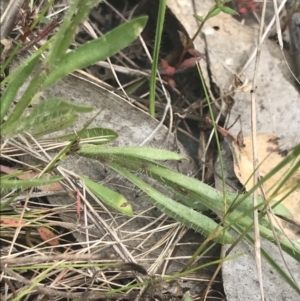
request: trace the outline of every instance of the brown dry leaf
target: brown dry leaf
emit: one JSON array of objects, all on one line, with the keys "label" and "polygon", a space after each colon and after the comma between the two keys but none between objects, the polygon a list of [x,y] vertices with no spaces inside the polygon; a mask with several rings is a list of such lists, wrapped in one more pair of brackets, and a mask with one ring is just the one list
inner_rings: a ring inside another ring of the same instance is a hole
[{"label": "brown dry leaf", "polygon": [[8,226],[13,227],[18,227],[19,225],[23,225],[27,223],[25,221],[21,221],[21,223],[19,220],[7,218],[1,218],[0,220],[0,224],[10,225]]},{"label": "brown dry leaf", "polygon": [[45,227],[38,227],[38,231],[42,240],[45,241],[47,241],[48,244],[52,246],[56,246],[59,245],[59,241],[56,235],[49,229]]},{"label": "brown dry leaf", "polygon": [[[253,170],[252,137],[250,136],[244,138],[244,147],[239,146],[236,141],[232,141],[231,145],[234,159],[234,170],[237,177],[244,186],[249,190],[253,187]],[[282,155],[278,145],[279,138],[273,135],[258,135],[257,140],[259,168],[259,176],[262,177],[268,173],[281,162],[285,158]],[[300,189],[297,189],[285,199],[282,203],[291,212],[293,216],[292,220],[300,227]],[[285,174],[296,162],[292,162],[290,165],[283,168],[278,172],[263,185],[266,195],[270,196],[282,179],[284,178]],[[288,191],[296,181],[300,179],[300,170],[298,170],[289,181],[281,188],[280,193],[276,196],[276,200],[280,200]],[[292,238],[296,238],[300,240],[300,236],[286,226],[288,224],[279,218],[277,218],[287,234]],[[275,221],[274,225],[278,227]],[[258,192],[260,194],[259,189]]]}]

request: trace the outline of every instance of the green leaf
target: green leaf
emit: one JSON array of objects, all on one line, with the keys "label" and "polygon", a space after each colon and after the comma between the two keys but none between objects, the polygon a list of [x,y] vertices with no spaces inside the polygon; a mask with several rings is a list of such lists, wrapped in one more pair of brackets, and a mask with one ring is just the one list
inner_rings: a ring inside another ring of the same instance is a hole
[{"label": "green leaf", "polygon": [[6,89],[5,90],[1,99],[0,110],[0,124],[2,123],[5,116],[8,110],[15,98],[19,89],[24,83],[26,81],[36,65],[40,57],[40,56],[41,55],[37,56],[25,65],[22,64],[17,70],[17,72],[15,72],[13,77],[11,77],[10,81]]},{"label": "green leaf", "polygon": [[73,147],[77,148],[77,142],[75,137],[72,141],[70,141],[68,145],[67,145],[57,154],[55,156],[47,165],[43,170],[43,173],[45,173],[53,169],[57,163],[59,161],[63,159],[68,153],[72,153],[72,149]]},{"label": "green leaf", "polygon": [[185,293],[185,295],[183,297],[183,301],[193,301],[190,296],[189,294]]},{"label": "green leaf", "polygon": [[23,114],[34,98],[37,92],[40,88],[42,84],[45,80],[47,78],[47,74],[45,70],[34,76],[29,85],[20,99],[12,112],[9,116],[7,121],[4,123],[2,128],[3,130],[10,126],[13,123],[19,120],[19,119]]},{"label": "green leaf", "polygon": [[166,150],[158,149],[147,147],[99,147],[91,145],[84,145],[78,153],[78,154],[96,159],[97,159],[97,156],[103,157],[104,156],[111,156],[113,155],[125,157],[131,157],[137,159],[137,158],[155,160],[181,160],[186,158],[179,154]]},{"label": "green leaf", "polygon": [[[74,34],[70,28],[71,22],[72,24],[72,19],[76,13],[80,0],[72,0],[64,17],[63,21],[60,26],[58,31],[55,35],[53,43],[48,56],[46,59],[47,64],[52,67],[53,65],[57,64],[65,53],[67,49],[71,42],[70,38],[73,38]],[[66,39],[68,43],[64,43],[64,39]],[[77,13],[81,13],[79,9]]]},{"label": "green leaf", "polygon": [[77,137],[81,139],[86,143],[96,144],[100,144],[107,143],[117,138],[118,134],[114,131],[110,129],[103,128],[99,128],[95,127],[97,128],[92,128],[79,131],[77,133],[65,135],[57,138],[55,139],[67,141],[65,140],[72,140]]},{"label": "green leaf", "polygon": [[238,12],[237,12],[234,10],[228,7],[223,5],[223,6],[218,7],[221,9],[222,13],[223,12],[230,15],[239,15]]},{"label": "green leaf", "polygon": [[[207,236],[211,235],[211,238],[218,242],[233,243],[234,240],[230,233],[226,231],[220,226],[216,223],[210,218],[183,205],[171,199],[155,189],[131,173],[114,163],[110,163],[109,166],[130,181],[140,189],[148,196],[150,197],[149,201],[163,212],[169,216],[181,222],[186,226],[199,232]],[[216,234],[215,231],[218,227],[218,231]]]},{"label": "green leaf", "polygon": [[41,103],[37,105],[33,108],[28,116],[22,117],[15,122],[7,126],[2,129],[2,134],[5,135],[12,136],[27,131],[31,133],[35,136],[39,136],[47,134],[66,128],[72,124],[77,120],[77,115],[72,112],[89,112],[94,109],[91,107],[79,105],[65,101],[59,98],[52,98]]},{"label": "green leaf", "polygon": [[[220,216],[221,219],[224,214],[224,207],[223,194],[210,186],[196,179],[177,172],[149,161],[145,163],[137,161],[128,157],[124,158],[112,157],[111,160],[118,164],[134,171],[141,172],[159,181],[163,186],[169,185],[176,190],[185,191],[189,197],[193,198],[196,203],[200,202],[202,206],[210,209]],[[249,212],[253,211],[252,197],[248,197],[236,207],[240,214],[247,211]],[[232,206],[238,202],[240,198],[243,198],[243,195],[233,194],[227,194],[227,210]],[[292,217],[291,213],[281,204],[273,208],[276,213],[287,217]],[[261,202],[259,208],[263,208],[264,202],[260,198]]]},{"label": "green leaf", "polygon": [[199,15],[195,15],[195,17],[199,22],[203,23],[204,22],[204,18],[203,17]]},{"label": "green leaf", "polygon": [[128,216],[133,216],[133,213],[132,208],[129,202],[120,194],[108,188],[97,183],[96,183],[88,178],[84,177],[82,177],[83,181],[90,191],[104,203],[115,209],[120,212]]},{"label": "green leaf", "polygon": [[35,58],[41,55],[49,46],[50,45],[53,38],[51,38],[48,40],[37,50],[29,57],[23,61],[21,65],[16,69],[10,72],[10,74],[6,77],[5,77],[1,83],[1,88],[4,84],[13,82],[15,77],[18,75],[20,69],[18,69],[26,66],[32,62],[32,60],[35,60]]},{"label": "green leaf", "polygon": [[40,179],[35,178],[23,180],[9,179],[2,177],[0,178],[1,184],[1,189],[26,189],[32,187],[36,187],[51,184],[59,181],[63,179],[63,177],[57,177],[59,176],[46,179],[48,178],[38,178]]},{"label": "green leaf", "polygon": [[53,45],[50,50],[48,58],[46,58],[45,63],[51,67],[59,66],[66,52],[73,40],[78,26],[86,20],[88,15],[93,7],[101,1],[99,0],[87,0],[83,1],[79,0],[72,0],[67,12],[61,25],[55,37]]},{"label": "green leaf", "polygon": [[30,129],[30,133],[35,137],[39,137],[45,135],[68,128],[76,122],[78,118],[78,115],[76,114],[71,113],[67,113],[63,115],[55,113],[58,115],[52,114],[49,117],[51,118],[45,117],[43,119],[39,119],[40,123],[35,125],[37,126],[36,127]]},{"label": "green leaf", "polygon": [[128,95],[132,95],[133,94],[143,85],[148,81],[148,79],[141,77],[141,78],[137,80],[131,84],[127,86],[126,85],[125,91]]},{"label": "green leaf", "polygon": [[215,9],[210,12],[206,18],[207,19],[211,18],[217,15],[221,12],[221,9],[218,7],[215,8]]},{"label": "green leaf", "polygon": [[66,54],[61,60],[54,70],[52,70],[43,84],[42,88],[46,88],[76,70],[87,67],[99,61],[101,61],[113,55],[134,41],[142,31],[147,21],[147,17],[139,17],[123,24],[114,29],[102,37],[89,42]]},{"label": "green leaf", "polygon": [[10,127],[2,131],[2,135],[6,135],[9,137],[22,133],[26,131],[31,133],[34,137],[40,136],[64,129],[75,123],[78,117],[77,115],[72,113],[67,113],[53,112],[45,116],[41,116],[31,121],[30,118],[26,118],[22,119],[18,122],[13,123]]},{"label": "green leaf", "polygon": [[158,66],[158,62],[161,45],[161,41],[164,25],[165,16],[167,5],[167,0],[160,0],[158,5],[158,10],[157,17],[155,21],[156,26],[153,53],[152,59],[153,58],[151,69],[149,99],[149,111],[150,115],[154,117],[155,115],[155,110],[156,88],[156,77]]}]

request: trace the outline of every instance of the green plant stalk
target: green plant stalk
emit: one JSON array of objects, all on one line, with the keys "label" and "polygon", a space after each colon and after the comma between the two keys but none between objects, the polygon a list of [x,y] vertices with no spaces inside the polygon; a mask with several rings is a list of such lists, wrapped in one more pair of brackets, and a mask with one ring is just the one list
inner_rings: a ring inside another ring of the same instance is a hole
[{"label": "green plant stalk", "polygon": [[176,273],[170,276],[166,276],[157,278],[153,280],[149,280],[131,285],[127,286],[124,286],[117,289],[111,290],[110,292],[106,293],[108,297],[113,294],[125,291],[134,288],[148,285],[152,285],[163,282],[175,280],[190,274],[207,267],[218,264],[221,262],[226,262],[224,261],[232,260],[241,256],[245,254],[243,253],[239,254],[237,254],[230,256],[229,256],[222,260],[217,260],[206,263],[190,269],[186,271],[178,273]]},{"label": "green plant stalk", "polygon": [[35,76],[32,80],[29,86],[17,104],[15,108],[8,118],[8,120],[3,124],[3,128],[1,129],[4,129],[11,124],[19,119],[30,104],[33,98],[37,92],[41,87],[44,81],[46,80],[47,76],[47,75],[44,69],[42,72],[36,75]]},{"label": "green plant stalk", "polygon": [[[223,157],[222,156],[220,144],[216,123],[215,121],[211,103],[210,102],[210,98],[207,91],[206,86],[200,66],[199,62],[197,62],[197,67],[198,71],[204,91],[209,109],[210,115],[213,122],[213,127],[216,141],[217,145],[219,161],[220,161],[221,171],[222,180],[223,196],[224,213],[226,216],[227,208],[227,202],[226,187],[224,169]],[[205,20],[199,27],[200,31],[201,29],[201,25],[203,26]],[[222,250],[224,247],[224,243],[222,243]],[[195,38],[195,37],[196,36],[192,37]]]},{"label": "green plant stalk", "polygon": [[16,179],[11,180],[7,179],[3,179],[3,177],[1,177],[1,189],[25,189],[33,187],[41,186],[46,185],[57,182],[64,179],[62,178],[64,177],[55,176],[57,177],[54,177],[46,179],[45,178],[41,179],[34,178],[30,179],[22,180],[14,180]]},{"label": "green plant stalk", "polygon": [[201,69],[199,63],[197,63],[197,67],[198,71],[205,94],[210,114],[213,124],[214,132],[217,145],[219,159],[220,161],[221,170],[222,182],[223,194],[224,214],[226,214],[227,210],[226,191],[226,187],[224,169],[224,165],[222,156],[220,143],[218,135],[218,132],[212,108],[212,106],[209,100],[210,100],[206,87],[206,86]]},{"label": "green plant stalk", "polygon": [[[291,194],[295,191],[300,188],[300,179],[296,181],[293,186],[278,202],[282,202]],[[275,198],[276,196],[273,197],[272,195],[271,198]]]},{"label": "green plant stalk", "polygon": [[[244,232],[235,243],[235,244],[240,240],[253,228],[253,219],[248,216],[249,210],[242,214],[235,211],[230,213],[226,218],[226,223],[223,228],[226,229],[233,228],[238,225],[245,228]],[[300,262],[300,244],[295,241],[291,243],[289,239],[285,238],[280,238],[280,244],[283,249],[291,256]],[[276,242],[273,236],[272,228],[267,220],[263,221],[268,224],[265,226],[259,225],[260,235],[274,244]],[[282,233],[279,229],[275,228],[276,233],[282,235]],[[260,214],[260,218],[262,217],[263,211]]]},{"label": "green plant stalk", "polygon": [[19,295],[10,301],[17,301],[21,300],[21,298],[29,294],[34,288],[39,283],[46,278],[47,274],[52,270],[53,270],[54,266],[52,265],[53,266],[49,268],[40,274],[38,278],[27,288],[20,293],[18,294]]},{"label": "green plant stalk", "polygon": [[[262,254],[272,267],[278,272],[280,276],[282,276],[285,281],[300,295],[300,289],[299,287],[291,278],[276,262],[269,254],[270,253],[266,252],[264,248],[261,248],[261,250]],[[250,235],[246,233],[246,235],[242,236],[252,245],[254,245],[254,240]],[[235,224],[234,228],[236,232],[240,234],[244,231],[240,226],[236,225]]]},{"label": "green plant stalk", "polygon": [[[22,41],[18,41],[20,42],[18,43],[10,54],[8,58],[6,60],[3,65],[0,69],[0,74],[2,74],[9,64],[14,57],[21,47],[22,47],[23,43]],[[1,87],[2,85],[4,83],[1,83]]]},{"label": "green plant stalk", "polygon": [[[19,89],[21,87],[35,67],[40,57],[40,56],[41,55],[37,56],[26,65],[21,66],[21,68],[18,68],[18,74],[14,77],[14,81],[10,83],[6,89],[5,90],[1,99],[1,104],[0,117],[1,125],[3,121],[5,116],[14,100]],[[5,124],[2,128],[6,126],[13,122],[13,120],[9,118],[10,121],[6,121],[6,125]]]},{"label": "green plant stalk", "polygon": [[193,42],[194,42],[196,38],[200,33],[205,23],[208,19],[212,17],[213,12],[217,9],[218,9],[216,5],[213,5],[210,9],[209,11],[205,17],[203,21],[199,26],[196,32],[190,41],[188,47],[191,46]]},{"label": "green plant stalk", "polygon": [[[245,232],[243,233],[247,234],[253,227],[253,220],[250,218],[246,216],[239,216],[236,214],[231,214],[227,217],[226,224],[224,227],[225,229],[229,228],[233,228],[237,225],[246,228]],[[281,246],[283,250],[298,261],[300,262],[300,244],[295,241],[292,244],[289,239],[285,238],[280,238],[279,241]],[[276,242],[275,238],[273,238],[273,232],[265,227],[264,227],[260,225],[259,226],[260,235],[269,241],[273,243],[277,243]]]},{"label": "green plant stalk", "polygon": [[254,186],[244,195],[243,195],[239,201],[240,202],[244,201],[247,197],[248,197],[257,189],[264,183],[267,181],[281,169],[292,161],[300,157],[300,144],[296,146],[291,153],[276,166],[266,175],[259,181],[257,182],[255,186]]},{"label": "green plant stalk", "polygon": [[[116,267],[121,264],[117,263],[109,263],[105,264],[93,263],[59,263],[57,266],[57,268],[61,269],[66,268],[68,269],[73,268],[101,268],[112,267]],[[9,265],[9,268],[16,271],[23,271],[37,269],[37,270],[42,269],[47,269],[52,267],[54,265],[52,264],[43,264],[45,263],[37,265],[15,266]]]},{"label": "green plant stalk", "polygon": [[150,98],[149,109],[150,115],[154,117],[155,115],[155,107],[156,85],[156,75],[157,71],[159,54],[161,41],[162,34],[163,30],[165,14],[166,6],[166,0],[159,0],[158,18],[156,26],[156,30],[154,46],[153,59],[151,72],[150,85]]},{"label": "green plant stalk", "polygon": [[36,26],[41,20],[45,15],[49,9],[53,4],[55,0],[50,0],[45,6],[42,10],[38,15],[36,19],[34,20],[32,26],[31,24],[30,30],[33,30]]},{"label": "green plant stalk", "polygon": [[138,17],[121,25],[99,38],[91,41],[64,55],[58,65],[54,66],[54,68],[48,75],[43,83],[42,88],[45,89],[64,77],[78,69],[81,69],[89,66],[99,61],[101,61],[114,54],[125,47],[130,43],[134,41],[141,32],[145,25],[148,19],[147,17]]},{"label": "green plant stalk", "polygon": [[299,170],[300,170],[300,159],[298,163],[291,167],[290,169],[285,176],[281,179],[280,183],[276,186],[276,189],[271,193],[275,195],[279,192],[279,191],[288,180]]},{"label": "green plant stalk", "polygon": [[[79,1],[78,6],[74,13],[73,18],[67,25],[68,25],[68,27],[65,33],[61,33],[63,34],[63,38],[60,42],[58,50],[58,57],[63,58],[64,54],[65,55],[68,48],[74,38],[77,27],[86,20],[88,15],[91,11],[92,7],[99,3],[102,0],[86,0],[84,1]],[[57,60],[54,65],[55,67],[60,65]]]},{"label": "green plant stalk", "polygon": [[61,59],[65,53],[67,49],[68,48],[65,48],[66,43],[63,43],[65,37],[70,43],[70,36],[73,37],[73,32],[69,32],[68,29],[72,20],[72,18],[76,11],[80,0],[73,0],[70,5],[68,10],[64,17],[64,19],[62,23],[59,28],[58,32],[55,35],[53,43],[45,62],[48,66],[48,68],[52,68],[57,65],[57,64]]},{"label": "green plant stalk", "polygon": [[5,207],[9,206],[11,202],[13,202],[15,198],[23,193],[23,191],[20,191],[14,195],[6,201],[4,203],[0,203],[0,213],[1,211],[3,215],[3,209],[4,211]]},{"label": "green plant stalk", "polygon": [[56,164],[58,162],[63,159],[66,155],[66,153],[70,151],[76,140],[76,137],[73,137],[75,138],[56,155],[55,156],[47,165],[40,174],[40,176],[52,170]]},{"label": "green plant stalk", "polygon": [[[253,219],[248,216],[249,210],[243,213],[238,211],[232,212],[226,216],[226,221],[224,218],[221,222],[223,225],[224,229],[228,229],[233,228],[237,225],[243,227],[244,231],[237,241],[235,241],[234,245],[238,243],[238,241],[242,239],[253,227]],[[295,242],[291,243],[287,238],[283,238],[279,241],[281,246],[284,251],[297,260],[300,261],[300,245]],[[270,226],[266,227],[259,225],[259,229],[261,236],[273,243],[275,243],[275,239],[273,237],[273,233],[270,229]],[[196,195],[193,196],[197,199]],[[296,244],[296,249],[295,247]]]},{"label": "green plant stalk", "polygon": [[[123,292],[130,289],[143,286],[156,284],[161,282],[174,280],[187,275],[191,273],[193,273],[201,269],[214,265],[230,260],[232,260],[244,254],[242,253],[240,254],[236,254],[231,256],[227,256],[226,258],[221,260],[221,259],[209,262],[198,266],[186,271],[163,277],[163,278],[159,277],[152,280],[152,279],[137,283],[119,288],[106,293],[107,297],[108,297],[119,292]],[[101,267],[106,266],[109,264],[102,265],[104,264],[94,263],[88,263],[83,265],[79,264],[70,264],[66,266],[67,268],[78,267],[94,267],[92,266]],[[57,263],[57,267],[59,268],[63,268],[66,264]],[[33,267],[40,268],[44,268],[45,266],[43,263],[41,266],[37,265],[38,266],[32,266]],[[14,267],[12,269],[17,270],[21,270],[24,268],[22,267]],[[50,266],[48,270],[53,268],[53,264],[52,266]],[[27,266],[27,270],[31,268],[31,266]],[[46,273],[45,271],[43,274]]]},{"label": "green plant stalk", "polygon": [[[8,76],[3,79],[1,83],[1,86],[7,83],[11,84],[15,79],[23,68],[24,68],[33,60],[38,56],[40,56],[49,46],[52,42],[54,38],[55,37],[52,37],[47,41],[37,50],[29,57],[23,61],[19,67],[11,72]],[[17,91],[20,87],[21,86],[16,86]]]}]

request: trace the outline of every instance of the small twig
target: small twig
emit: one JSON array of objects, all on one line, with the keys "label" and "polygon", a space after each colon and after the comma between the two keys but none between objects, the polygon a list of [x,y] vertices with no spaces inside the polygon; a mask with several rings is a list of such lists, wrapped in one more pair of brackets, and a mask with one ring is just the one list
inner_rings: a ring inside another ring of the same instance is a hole
[{"label": "small twig", "polygon": [[[263,34],[265,19],[266,9],[266,5],[267,1],[264,0],[261,19],[260,30],[258,38],[257,52],[256,57],[252,86],[251,101],[251,120],[252,140],[253,162],[253,185],[257,184],[259,173],[259,167],[257,145],[256,134],[257,136],[257,122],[256,115],[257,117],[256,106],[256,94],[255,92],[258,75],[259,63],[260,63],[261,51],[263,40]],[[256,208],[253,213],[254,226],[255,244],[254,242],[255,250],[255,257],[260,289],[261,300],[264,301],[265,299],[264,295],[263,276],[262,270],[261,251],[261,247],[259,225],[259,220],[258,211]],[[256,207],[257,205],[257,197],[258,193],[256,189],[253,193],[253,206]]]},{"label": "small twig", "polygon": [[59,20],[55,20],[50,24],[40,33],[39,33],[37,37],[36,37],[31,41],[25,44],[19,51],[20,54],[29,48],[37,43],[44,38],[59,25]]}]

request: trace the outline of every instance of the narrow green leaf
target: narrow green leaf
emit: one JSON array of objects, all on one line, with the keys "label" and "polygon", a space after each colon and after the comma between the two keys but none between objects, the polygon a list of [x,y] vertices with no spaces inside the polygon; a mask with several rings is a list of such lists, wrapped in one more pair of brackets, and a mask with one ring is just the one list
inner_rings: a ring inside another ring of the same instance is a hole
[{"label": "narrow green leaf", "polygon": [[[277,272],[300,296],[300,291],[299,284],[295,283],[291,277],[285,272],[271,256],[264,248],[261,248],[262,255],[264,256],[269,263]],[[254,245],[254,241],[253,240],[252,245]]]},{"label": "narrow green leaf", "polygon": [[38,137],[59,131],[68,128],[76,122],[78,118],[78,114],[68,113],[67,114],[54,116],[52,115],[53,118],[50,119],[46,117],[44,119],[40,119],[40,123],[36,125],[36,127],[30,130],[30,132],[34,137]]},{"label": "narrow green leaf", "polygon": [[199,15],[195,15],[195,17],[198,21],[202,23],[203,21],[204,23],[204,18],[203,17]]},{"label": "narrow green leaf", "polygon": [[234,10],[224,5],[223,5],[219,7],[221,10],[223,12],[230,15],[239,15],[238,12],[237,12]]},{"label": "narrow green leaf", "polygon": [[177,199],[183,203],[186,206],[192,209],[199,211],[206,211],[209,209],[203,205],[200,201],[196,200],[189,195],[188,191],[181,192],[183,191],[181,190],[175,189],[171,186],[168,186],[165,182],[165,188],[169,190],[175,196],[172,198],[177,200]]},{"label": "narrow green leaf", "polygon": [[[16,197],[22,194],[22,191],[18,191],[20,192],[16,193],[11,197],[5,201],[3,203],[3,199],[2,202],[0,205],[0,210],[3,214],[3,210],[7,207],[14,201]],[[6,192],[11,192],[11,189],[10,189]],[[5,191],[3,188],[2,191],[3,192],[5,193]]]},{"label": "narrow green leaf", "polygon": [[32,283],[23,290],[16,295],[17,296],[12,299],[9,300],[14,301],[18,301],[23,299],[23,297],[30,295],[37,285],[41,282],[46,278],[47,278],[50,272],[53,271],[53,265],[41,273],[34,279]]},{"label": "narrow green leaf", "polygon": [[26,90],[21,98],[18,102],[11,114],[9,115],[8,120],[4,123],[2,128],[3,130],[10,125],[18,120],[24,113],[27,108],[30,104],[37,92],[41,87],[42,83],[44,82],[47,77],[47,74],[45,70],[41,71],[41,72],[34,76]]},{"label": "narrow green leaf", "polygon": [[89,157],[96,158],[98,155],[103,157],[105,155],[109,156],[113,155],[125,157],[131,157],[134,159],[139,158],[143,159],[158,160],[181,160],[186,158],[179,154],[166,150],[147,147],[99,147],[91,145],[84,145],[78,154]]},{"label": "narrow green leaf", "polygon": [[13,123],[10,127],[4,129],[2,132],[3,135],[7,135],[9,137],[22,133],[26,131],[31,133],[35,137],[41,136],[61,130],[67,128],[76,122],[78,118],[77,114],[61,112],[53,112],[45,116],[43,113],[43,115],[31,120],[29,117],[22,119],[18,122]]},{"label": "narrow green leaf", "polygon": [[32,109],[30,114],[33,119],[37,117],[41,114],[45,115],[49,113],[54,112],[66,111],[70,113],[74,112],[81,113],[87,113],[93,111],[93,107],[89,106],[81,105],[75,103],[69,102],[63,99],[59,98],[52,98],[41,102],[41,103],[37,105]]},{"label": "narrow green leaf", "polygon": [[35,178],[23,180],[7,179],[2,177],[0,178],[1,184],[1,189],[26,189],[32,187],[36,187],[53,183],[57,182],[63,179],[63,177],[57,177],[59,176],[46,179],[48,178],[38,178],[40,179]]},{"label": "narrow green leaf", "polygon": [[46,60],[46,64],[52,67],[60,64],[66,52],[73,40],[78,26],[86,20],[88,15],[93,7],[101,1],[99,0],[87,0],[83,1],[79,0],[73,0],[71,4],[57,33],[55,36],[54,44],[50,51],[49,56]]},{"label": "narrow green leaf", "polygon": [[207,19],[211,18],[217,15],[221,12],[221,9],[218,7],[217,7],[213,10],[212,10],[206,18]]},{"label": "narrow green leaf", "polygon": [[71,152],[73,151],[71,151],[75,144],[76,147],[76,138],[75,138],[71,141],[70,141],[68,145],[67,145],[57,154],[55,156],[47,165],[43,170],[43,174],[46,173],[54,168],[55,165],[67,155],[67,153]]},{"label": "narrow green leaf", "polygon": [[115,209],[120,212],[128,216],[133,216],[133,213],[132,208],[129,202],[120,194],[87,178],[86,177],[82,177],[83,181],[90,191],[104,203]]},{"label": "narrow green leaf", "polygon": [[[212,187],[194,178],[182,174],[152,162],[140,162],[132,160],[129,157],[125,158],[114,157],[109,159],[120,165],[135,171],[143,173],[159,181],[163,185],[170,185],[175,189],[179,189],[181,188],[189,193],[192,192],[190,196],[207,208],[213,211],[221,217],[224,215],[224,211],[223,194]],[[239,204],[238,208],[240,212],[251,211],[253,208],[252,197],[244,198],[243,202]],[[245,196],[236,194],[227,194],[227,203],[229,208]],[[290,217],[293,215],[282,205],[278,205],[272,209],[283,216]],[[259,208],[263,208],[264,202],[260,198],[261,202]],[[175,185],[171,185],[172,182]]]},{"label": "narrow green leaf", "polygon": [[[186,226],[199,232],[207,236],[212,235],[214,240],[219,242],[232,243],[235,241],[229,232],[223,230],[223,228],[216,223],[210,218],[183,205],[173,200],[156,190],[146,183],[131,173],[124,169],[118,165],[113,163],[109,163],[110,167],[130,181],[140,189],[148,196],[150,197],[149,201],[153,204],[163,212],[169,216],[181,222]],[[211,234],[217,229],[218,227],[218,233]]]},{"label": "narrow green leaf", "polygon": [[54,132],[58,130],[66,128],[77,120],[77,115],[71,113],[76,112],[89,112],[94,109],[91,107],[79,105],[65,101],[59,98],[52,98],[41,103],[35,106],[31,111],[29,115],[22,117],[13,123],[7,126],[2,129],[2,134],[5,135],[12,136],[26,131],[31,132],[34,136],[43,135]]},{"label": "narrow green leaf", "polygon": [[77,133],[71,134],[66,135],[58,137],[56,139],[65,141],[67,140],[71,140],[77,137],[81,139],[86,143],[96,144],[100,144],[107,143],[117,138],[118,134],[114,131],[110,129],[103,128],[99,128],[95,127],[97,128],[92,128],[79,131]]},{"label": "narrow green leaf", "polygon": [[185,293],[185,295],[183,297],[183,301],[193,301],[190,296],[189,294]]},{"label": "narrow green leaf", "polygon": [[156,86],[156,78],[158,63],[159,56],[161,45],[161,41],[163,30],[164,25],[165,13],[167,5],[167,1],[165,0],[160,0],[159,3],[157,21],[156,19],[156,24],[155,37],[153,55],[153,59],[151,71],[150,85],[149,102],[149,111],[151,116],[155,116],[155,108]]},{"label": "narrow green leaf", "polygon": [[73,36],[73,32],[68,32],[68,29],[72,20],[72,18],[76,12],[80,0],[72,0],[72,1],[65,15],[62,23],[59,28],[58,32],[55,35],[53,43],[48,56],[46,59],[47,64],[50,66],[56,65],[55,64],[60,61],[62,54],[64,54],[65,53],[67,49],[62,49],[61,44],[62,44],[65,37],[69,39],[69,35]]},{"label": "narrow green leaf", "polygon": [[40,57],[40,55],[31,60],[27,65],[22,65],[18,68],[18,72],[14,73],[16,75],[15,76],[11,78],[11,80],[8,85],[4,92],[4,93],[1,99],[0,108],[0,124],[2,123],[5,116],[8,110],[15,98],[19,89],[28,78],[31,73],[36,65]]},{"label": "narrow green leaf", "polygon": [[138,89],[148,81],[147,78],[144,78],[142,77],[136,81],[128,86],[126,86],[125,91],[128,95],[131,95],[135,93]]},{"label": "narrow green leaf", "polygon": [[[300,289],[299,287],[290,277],[277,263],[268,252],[266,252],[264,248],[260,248],[263,256],[269,263],[295,291],[299,294],[300,294]],[[294,251],[287,252],[288,253],[294,258],[300,262],[300,256],[299,251],[294,253]],[[253,247],[254,245],[254,239],[248,234],[247,233],[244,237],[248,243],[250,243]],[[232,228],[234,228],[236,232],[240,234],[243,232],[243,228],[238,225],[236,225]],[[298,244],[298,249],[300,248],[299,243],[296,244]],[[286,248],[284,248],[285,250],[286,251]]]},{"label": "narrow green leaf", "polygon": [[4,84],[14,81],[14,79],[18,74],[20,69],[19,68],[26,66],[32,62],[32,60],[36,60],[34,59],[39,56],[48,48],[51,43],[53,39],[53,37],[48,40],[37,50],[30,56],[22,62],[22,64],[16,69],[11,72],[10,73],[7,77],[5,77],[1,83],[1,87],[5,85]]},{"label": "narrow green leaf", "polygon": [[102,37],[89,42],[66,54],[63,58],[60,63],[55,69],[51,71],[49,75],[43,84],[43,88],[46,88],[76,70],[84,68],[115,54],[135,40],[142,31],[147,21],[147,17],[139,17],[123,24],[114,29]]},{"label": "narrow green leaf", "polygon": [[[33,31],[33,30],[39,23],[50,24],[51,22],[50,20],[45,17],[45,16],[48,11],[52,6],[55,0],[46,1],[49,2],[45,5],[43,7],[39,12],[37,16],[35,17],[31,26],[30,25],[30,30]],[[33,0],[30,1],[33,2]],[[43,21],[44,19],[44,23]]]},{"label": "narrow green leaf", "polygon": [[[2,74],[7,67],[8,67],[10,63],[16,55],[20,48],[22,47],[23,43],[22,41],[19,41],[17,45],[14,47],[12,51],[10,51],[8,58],[6,58],[2,66],[0,66],[0,74]],[[3,88],[5,82],[8,82],[4,80],[1,83],[0,87]],[[22,65],[25,66],[25,65],[26,64]]]},{"label": "narrow green leaf", "polygon": [[[242,216],[235,212],[231,212],[227,217],[225,222],[226,224],[226,228],[230,227],[234,229],[245,237],[253,228],[253,218],[249,218],[248,216]],[[291,241],[292,240],[288,238],[282,233],[278,233],[277,237],[282,249],[295,259],[300,262],[300,243],[295,240]],[[271,229],[269,229],[259,224],[259,230],[262,237],[275,244],[277,242]],[[236,230],[238,229],[243,229],[240,231]]]}]

